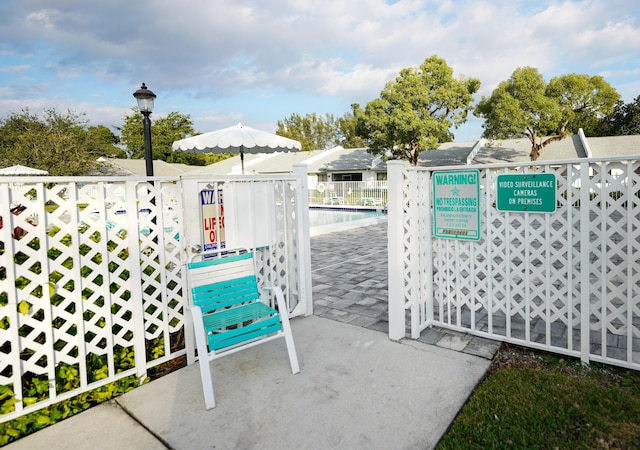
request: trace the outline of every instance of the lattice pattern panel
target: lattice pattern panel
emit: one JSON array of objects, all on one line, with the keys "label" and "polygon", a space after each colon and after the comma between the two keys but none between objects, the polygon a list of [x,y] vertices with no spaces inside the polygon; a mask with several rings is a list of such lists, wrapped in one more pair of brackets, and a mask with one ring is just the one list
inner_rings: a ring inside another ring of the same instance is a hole
[{"label": "lattice pattern panel", "polygon": [[[261,254],[257,258],[259,277],[259,281],[275,285],[281,288],[290,313],[295,310],[300,301],[299,276],[297,259],[298,255],[297,238],[299,225],[296,216],[296,208],[298,184],[297,180],[277,180],[270,183],[275,195],[275,243],[272,247],[259,249]],[[272,304],[275,308],[275,299],[271,298]]]},{"label": "lattice pattern panel", "polygon": [[[12,411],[0,418],[5,420],[127,375],[144,376],[147,367],[172,357],[184,347],[179,338],[183,325],[182,282],[180,278],[179,238],[181,233],[179,190],[173,182],[158,182],[154,185],[145,182],[102,180],[96,178],[65,182],[0,183],[0,250],[0,385],[10,387],[18,401]],[[57,374],[62,369],[77,371],[76,386],[64,385]]]},{"label": "lattice pattern panel", "polygon": [[582,183],[582,189],[588,188],[591,194],[589,198],[589,221],[591,225],[589,236],[590,250],[589,259],[590,301],[591,305],[589,317],[590,327],[590,347],[593,360],[617,360],[640,363],[639,319],[638,321],[640,283],[638,260],[640,254],[639,237],[640,216],[638,175],[640,167],[639,161],[609,161],[592,165],[589,180]]},{"label": "lattice pattern panel", "polygon": [[[428,170],[404,170],[403,196],[407,201],[404,217],[405,298],[411,313],[411,329],[414,336],[427,326],[435,324],[553,351],[640,369],[640,202],[639,183],[640,163],[634,160],[601,160],[586,164],[580,161],[557,165],[508,165],[504,167],[478,167],[481,174],[481,241],[464,241],[452,239],[432,239],[431,219],[424,214],[431,209],[420,194],[431,190]],[[557,183],[557,207],[555,212],[546,214],[496,210],[496,181],[500,173],[554,173]],[[589,324],[582,324],[583,312],[587,312]]]}]

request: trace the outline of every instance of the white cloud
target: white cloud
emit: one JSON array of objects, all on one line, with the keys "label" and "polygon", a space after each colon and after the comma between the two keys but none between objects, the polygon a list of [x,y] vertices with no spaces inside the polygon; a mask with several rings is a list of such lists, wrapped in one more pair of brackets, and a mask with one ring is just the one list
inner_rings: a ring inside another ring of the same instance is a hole
[{"label": "white cloud", "polygon": [[[11,0],[0,6],[0,54],[12,55],[9,64],[0,67],[0,82],[6,86],[49,85],[41,98],[74,100],[74,80],[84,92],[100,84],[115,97],[108,107],[127,112],[131,92],[142,80],[163,97],[178,111],[197,110],[204,124],[284,109],[280,103],[298,96],[308,103],[303,110],[341,114],[347,111],[315,110],[330,105],[348,105],[354,102],[364,103],[378,96],[385,83],[395,78],[402,67],[417,66],[434,53],[445,59],[454,70],[454,75],[479,78],[483,85],[478,95],[489,95],[499,82],[509,77],[518,66],[534,66],[547,78],[570,72],[610,75],[620,91],[637,89],[635,68],[640,67],[640,5],[626,0],[545,1],[507,0],[401,0],[391,3],[384,0],[266,0],[259,2],[244,0],[184,1],[116,0],[105,2],[30,0],[27,4]],[[34,81],[8,78],[12,72],[28,74]],[[301,105],[292,103],[291,112],[302,110]],[[263,122],[272,122],[283,117],[265,117]],[[97,105],[76,103],[96,111]],[[108,113],[91,113],[93,117],[108,117]]]},{"label": "white cloud", "polygon": [[32,66],[26,65],[14,65],[16,66],[12,66],[0,67],[0,71],[18,73],[20,73],[28,71],[31,67]]}]

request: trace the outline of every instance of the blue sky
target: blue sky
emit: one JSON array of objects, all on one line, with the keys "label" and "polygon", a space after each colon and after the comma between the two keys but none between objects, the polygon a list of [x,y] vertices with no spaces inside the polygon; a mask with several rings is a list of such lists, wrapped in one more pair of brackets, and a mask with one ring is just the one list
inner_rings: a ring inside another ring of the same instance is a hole
[{"label": "blue sky", "polygon": [[[273,132],[277,122],[293,114],[326,113],[342,116],[354,102],[363,105],[377,97],[386,83],[394,79],[403,67],[417,66],[434,53],[448,62],[456,76],[475,77],[483,82],[476,99],[489,95],[499,82],[508,78],[517,67],[534,66],[548,79],[568,72],[602,76],[616,89],[627,104],[640,95],[640,2],[632,0],[554,1],[410,0],[180,0],[4,0],[0,5],[0,119],[25,107],[40,115],[45,107],[85,114],[91,125],[119,126],[135,104],[132,94],[143,82],[158,95],[152,121],[173,111],[190,115],[198,132],[207,132],[239,123]],[[480,138],[482,120],[470,116],[468,123],[454,131],[457,142]]]}]

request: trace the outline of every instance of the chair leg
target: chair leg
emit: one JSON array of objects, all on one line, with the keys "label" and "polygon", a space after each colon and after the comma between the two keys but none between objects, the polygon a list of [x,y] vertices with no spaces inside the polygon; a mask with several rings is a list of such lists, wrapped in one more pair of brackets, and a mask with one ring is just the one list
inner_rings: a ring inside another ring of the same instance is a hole
[{"label": "chair leg", "polygon": [[300,372],[298,360],[292,333],[289,321],[287,308],[282,291],[276,287],[272,287],[275,294],[278,305],[281,322],[289,356],[292,373],[296,374]]},{"label": "chair leg", "polygon": [[[300,372],[299,364],[296,351],[295,346],[290,328],[284,335],[287,346],[290,362],[292,373],[296,374]],[[283,328],[285,328],[285,320],[286,322],[286,327],[289,327],[288,318],[284,318],[283,321]]]},{"label": "chair leg", "polygon": [[200,308],[194,306],[190,308],[192,315],[196,341],[196,345],[198,352],[199,365],[203,391],[206,409],[209,410],[215,407],[215,400],[211,375],[209,363],[208,350],[206,339],[206,335],[203,324],[202,314]]}]

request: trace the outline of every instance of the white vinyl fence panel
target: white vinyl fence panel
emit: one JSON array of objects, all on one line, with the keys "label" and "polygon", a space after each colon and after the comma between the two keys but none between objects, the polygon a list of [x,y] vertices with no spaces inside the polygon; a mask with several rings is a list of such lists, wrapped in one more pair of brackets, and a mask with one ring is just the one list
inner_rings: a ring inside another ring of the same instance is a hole
[{"label": "white vinyl fence panel", "polygon": [[[640,370],[640,161],[636,158],[565,161],[525,164],[489,165],[440,168],[406,168],[401,164],[390,164],[389,175],[390,197],[389,234],[400,233],[398,245],[389,245],[390,269],[390,335],[394,340],[405,336],[405,309],[410,317],[411,336],[417,338],[423,329],[435,325],[554,352]],[[478,241],[434,237],[431,176],[434,170],[460,170],[477,169],[480,174],[481,235]],[[496,207],[496,182],[499,174],[555,174],[557,207],[554,213],[499,211]]]},{"label": "white vinyl fence panel", "polygon": [[[189,333],[185,333],[186,292],[181,271],[187,257],[184,208],[198,211],[198,200],[183,205],[183,179],[102,177],[70,178],[47,177],[5,177],[0,182],[0,387],[0,423],[125,377],[145,378],[148,369],[185,354]],[[274,241],[259,250],[262,276],[282,286],[293,314],[310,314],[311,295],[308,254],[308,223],[295,218],[306,218],[306,177],[306,173],[265,180],[274,192],[273,203],[267,206],[273,219]],[[62,387],[58,374],[62,368],[78,372],[75,386]],[[252,177],[242,179],[206,180],[203,185],[245,183]],[[243,217],[257,224],[267,220],[247,210]],[[26,395],[35,384],[47,387],[33,396]]]}]

